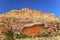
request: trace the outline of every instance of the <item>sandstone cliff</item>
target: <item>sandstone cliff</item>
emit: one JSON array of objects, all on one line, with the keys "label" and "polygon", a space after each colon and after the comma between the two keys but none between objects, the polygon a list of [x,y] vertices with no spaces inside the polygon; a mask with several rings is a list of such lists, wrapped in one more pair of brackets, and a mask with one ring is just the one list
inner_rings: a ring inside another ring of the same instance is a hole
[{"label": "sandstone cliff", "polygon": [[[57,18],[54,14],[50,14],[42,12],[43,11],[32,10],[28,8],[24,8],[20,10],[12,10],[3,14],[0,14],[0,34],[3,34],[1,33],[8,31],[6,30],[10,29],[15,33],[20,34],[18,33],[26,34],[26,35],[34,37],[35,36],[42,33],[42,35],[45,31],[45,34],[47,29],[47,32],[51,32],[52,33],[48,36],[53,36],[57,35],[57,32],[58,32],[59,35],[60,33],[59,34],[60,28],[60,18]],[[58,29],[59,27],[59,30]],[[32,31],[31,32],[31,30],[32,30]],[[56,30],[56,31],[55,32],[55,30]],[[58,31],[57,31],[57,30],[58,30]]]}]

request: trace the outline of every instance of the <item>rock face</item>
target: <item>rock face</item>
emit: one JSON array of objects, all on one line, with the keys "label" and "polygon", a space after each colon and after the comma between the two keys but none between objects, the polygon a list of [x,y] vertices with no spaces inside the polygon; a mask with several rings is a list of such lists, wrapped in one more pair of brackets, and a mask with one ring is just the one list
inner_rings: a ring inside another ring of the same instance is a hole
[{"label": "rock face", "polygon": [[22,32],[20,33],[25,34],[29,36],[33,36],[32,37],[39,35],[37,34],[43,34],[44,30],[42,26],[43,25],[34,25],[30,27],[25,27],[22,31]]},{"label": "rock face", "polygon": [[[46,34],[50,33],[49,36],[53,36],[57,35],[57,32],[60,30],[60,18],[55,18],[57,17],[53,14],[50,14],[42,12],[43,11],[32,10],[28,8],[24,8],[20,10],[12,10],[3,14],[0,15],[0,34],[3,34],[1,33],[8,31],[6,30],[10,29],[16,34],[20,33],[19,34],[21,33],[26,35],[31,36],[33,37],[39,35],[37,34],[41,34],[48,33]],[[59,32],[58,35],[59,34],[60,34]],[[59,27],[59,30],[58,29]]]}]

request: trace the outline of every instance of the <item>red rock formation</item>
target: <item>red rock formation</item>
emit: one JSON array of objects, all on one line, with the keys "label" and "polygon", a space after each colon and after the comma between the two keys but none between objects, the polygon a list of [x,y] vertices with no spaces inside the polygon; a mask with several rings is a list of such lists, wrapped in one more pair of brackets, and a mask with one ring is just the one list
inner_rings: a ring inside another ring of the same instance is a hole
[{"label": "red rock formation", "polygon": [[[32,23],[43,23],[44,25],[47,24],[46,26],[48,25],[49,22],[54,22],[57,21],[58,22],[58,21],[60,22],[60,19],[56,18],[56,16],[54,14],[47,14],[41,11],[37,11],[37,10],[31,10],[32,9],[24,8],[20,10],[12,10],[12,11],[7,12],[5,14],[2,14],[0,15],[0,23],[5,23],[2,25],[7,24],[7,25],[4,26],[4,28],[2,29],[0,28],[0,33],[1,33],[7,29],[11,27],[14,28],[14,27],[19,27],[20,28],[19,30],[23,27],[23,29],[21,33],[28,35],[28,36],[35,36],[38,35],[38,34],[43,33],[44,29],[42,28],[42,25],[34,25],[35,26],[25,27],[25,25],[29,24],[30,23],[32,24]],[[50,28],[53,28],[54,24],[52,24],[50,25]],[[12,25],[12,26],[9,26]],[[6,27],[6,26],[8,26]],[[13,26],[15,26],[13,27]],[[5,29],[5,28],[7,28]]]},{"label": "red rock formation", "polygon": [[21,33],[26,35],[31,36],[33,37],[38,35],[39,34],[43,34],[44,30],[42,25],[32,25],[34,26],[28,27],[23,28],[22,32]]}]

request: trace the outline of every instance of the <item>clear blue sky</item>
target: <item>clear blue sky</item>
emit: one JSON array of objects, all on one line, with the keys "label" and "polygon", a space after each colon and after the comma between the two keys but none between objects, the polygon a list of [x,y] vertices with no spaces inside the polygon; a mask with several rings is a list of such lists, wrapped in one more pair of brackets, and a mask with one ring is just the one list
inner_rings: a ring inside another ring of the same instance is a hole
[{"label": "clear blue sky", "polygon": [[31,9],[42,10],[43,12],[54,13],[59,19],[60,17],[60,0],[0,0],[0,13],[3,13],[9,11],[13,9],[17,9],[18,10],[26,7]]}]

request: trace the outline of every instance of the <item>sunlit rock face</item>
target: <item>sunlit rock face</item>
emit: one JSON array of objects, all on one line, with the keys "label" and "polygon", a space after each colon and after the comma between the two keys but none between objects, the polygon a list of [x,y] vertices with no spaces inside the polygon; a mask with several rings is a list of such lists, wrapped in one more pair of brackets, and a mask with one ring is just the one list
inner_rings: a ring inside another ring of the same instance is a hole
[{"label": "sunlit rock face", "polygon": [[[14,17],[21,20],[24,20],[27,21],[25,20],[29,21],[38,22],[36,21],[40,22],[46,20],[44,21],[56,21],[56,18],[54,14],[48,14],[41,11],[33,10],[32,10],[28,8],[24,8],[20,10],[12,10],[8,12],[7,11],[4,15],[0,15],[8,18],[10,17]],[[8,15],[9,15],[9,16],[8,17]],[[54,19],[55,20],[53,20],[53,19]]]},{"label": "sunlit rock face", "polygon": [[[59,22],[60,23],[60,18],[56,18],[56,16],[54,14],[48,14],[48,13],[45,13],[41,11],[38,11],[38,10],[32,10],[28,8],[24,8],[20,10],[11,10],[12,11],[6,12],[6,13],[0,15],[0,33],[5,32],[6,30],[11,29],[12,31],[14,31],[14,32],[19,32],[19,33],[26,34],[26,35],[31,36],[33,37],[34,36],[38,35],[38,34],[43,34],[44,31],[45,31],[46,27],[47,29],[49,28],[50,31],[52,29],[52,32],[55,32],[53,30],[56,24],[55,23]],[[41,25],[44,24],[44,26]],[[47,27],[49,27],[47,28]],[[39,25],[38,24],[39,24]],[[53,34],[54,34],[54,33]]]}]

